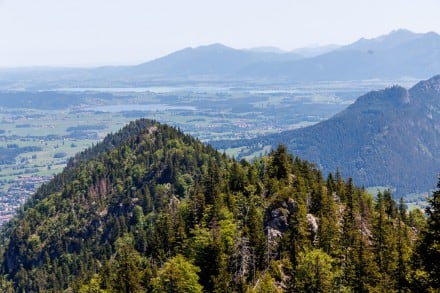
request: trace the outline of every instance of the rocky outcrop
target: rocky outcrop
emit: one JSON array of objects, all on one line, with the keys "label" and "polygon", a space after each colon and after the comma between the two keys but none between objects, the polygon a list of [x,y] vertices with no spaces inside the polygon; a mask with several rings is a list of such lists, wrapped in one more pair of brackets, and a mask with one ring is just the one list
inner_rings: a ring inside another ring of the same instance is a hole
[{"label": "rocky outcrop", "polygon": [[[289,220],[294,214],[298,212],[298,208],[297,204],[294,199],[290,198],[287,200],[279,203],[274,207],[269,208],[267,212],[267,216],[268,218],[266,223],[265,228],[269,243],[272,245],[275,245],[278,238],[282,237],[284,233],[288,230],[289,226]],[[307,220],[309,227],[310,236],[313,241],[317,241],[317,237],[319,226],[319,219],[312,214],[308,213],[307,216]]]}]

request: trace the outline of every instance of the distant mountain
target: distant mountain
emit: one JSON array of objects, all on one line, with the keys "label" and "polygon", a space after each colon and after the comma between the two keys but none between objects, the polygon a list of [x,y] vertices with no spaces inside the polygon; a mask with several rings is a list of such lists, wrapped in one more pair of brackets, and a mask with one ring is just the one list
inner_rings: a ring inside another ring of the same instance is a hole
[{"label": "distant mountain", "polygon": [[241,81],[245,80],[271,82],[286,82],[378,79],[427,78],[440,72],[440,36],[434,32],[419,34],[404,30],[399,30],[373,39],[361,39],[349,45],[340,47],[332,46],[299,49],[291,52],[282,52],[273,48],[242,49],[242,50],[230,48],[221,44],[215,44],[193,48],[186,48],[157,59],[135,66],[102,67],[89,69],[50,69],[0,70],[1,87],[45,86],[49,87],[92,86],[106,86],[110,83],[115,86],[130,86],[155,82],[208,81]]},{"label": "distant mountain", "polygon": [[[409,90],[396,86],[383,90],[371,92],[361,97],[344,111],[327,120],[312,126],[280,133],[248,141],[235,142],[236,145],[246,145],[251,148],[255,148],[259,145],[270,145],[274,147],[280,143],[286,144],[294,154],[316,163],[325,173],[335,171],[338,167],[345,176],[350,176],[358,183],[367,187],[372,186],[388,186],[396,188],[396,194],[403,195],[410,193],[425,192],[435,187],[436,176],[440,171],[440,74],[428,80],[420,82]],[[225,147],[224,143],[213,143],[220,148]]]},{"label": "distant mountain", "polygon": [[181,50],[164,57],[133,67],[127,68],[127,75],[143,75],[147,77],[168,79],[185,78],[222,78],[238,80],[243,79],[253,79],[299,81],[368,79],[381,78],[393,79],[409,77],[424,78],[440,73],[440,36],[434,33],[419,34],[404,30],[398,30],[386,35],[371,39],[361,39],[349,45],[340,47],[334,46],[298,49],[288,53],[281,53],[272,49],[242,50],[233,49],[220,44],[216,44]]},{"label": "distant mountain", "polygon": [[386,35],[383,35],[372,39],[368,39],[362,38],[355,42],[339,49],[343,50],[371,51],[380,51],[392,49],[405,44],[405,43],[419,39],[424,37],[425,34],[421,33],[414,33],[408,30],[400,29],[401,30],[396,30]]},{"label": "distant mountain", "polygon": [[291,53],[300,55],[304,58],[309,58],[318,56],[335,50],[341,47],[342,46],[334,45],[326,45],[324,46],[316,46],[300,48],[291,51]]},{"label": "distant mountain", "polygon": [[128,68],[128,73],[133,74],[145,74],[154,77],[185,77],[194,76],[217,77],[227,77],[232,75],[249,65],[261,62],[281,62],[299,59],[302,57],[295,54],[274,52],[266,50],[241,50],[235,49],[219,44],[206,45],[195,48],[187,48],[173,53],[166,56],[134,67]]},{"label": "distant mountain", "polygon": [[263,46],[261,47],[256,47],[248,49],[245,49],[246,51],[257,52],[273,53],[282,54],[287,53],[287,52],[283,50],[276,47],[268,46]]},{"label": "distant mountain", "polygon": [[385,78],[389,79],[406,77],[427,78],[440,72],[440,36],[435,33],[417,34],[404,30],[400,30],[371,40],[362,39],[354,43],[315,57],[292,61],[253,64],[239,72],[237,76],[243,75],[258,78],[263,77],[282,78],[294,81],[343,80]]}]

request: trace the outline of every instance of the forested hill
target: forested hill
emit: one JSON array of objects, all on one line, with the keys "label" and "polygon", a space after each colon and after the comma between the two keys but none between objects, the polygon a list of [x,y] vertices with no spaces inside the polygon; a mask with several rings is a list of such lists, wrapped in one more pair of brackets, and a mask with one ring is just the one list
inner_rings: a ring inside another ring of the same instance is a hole
[{"label": "forested hill", "polygon": [[411,193],[427,192],[435,186],[436,176],[440,170],[440,74],[428,80],[421,81],[409,90],[396,86],[383,90],[370,92],[360,97],[344,111],[327,120],[312,126],[280,133],[247,141],[226,142],[217,142],[215,146],[219,148],[229,147],[233,144],[247,146],[252,149],[259,145],[270,145],[275,148],[279,143],[285,144],[291,152],[305,159],[315,162],[324,173],[340,169],[343,175],[352,177],[354,181],[363,186],[388,186],[396,188],[396,192],[399,196]]},{"label": "forested hill", "polygon": [[387,292],[438,288],[437,269],[428,265],[435,255],[429,241],[422,241],[414,255],[415,240],[427,223],[419,209],[409,213],[402,202],[397,205],[388,191],[373,197],[355,186],[351,180],[343,180],[339,174],[331,174],[326,178],[311,164],[287,153],[282,144],[268,156],[251,163],[231,159],[176,129],[148,120],[140,120],[131,123],[119,132],[108,136],[104,141],[71,159],[67,168],[30,198],[18,215],[1,233],[3,238],[0,286],[2,292],[280,292],[361,292],[376,291]]}]

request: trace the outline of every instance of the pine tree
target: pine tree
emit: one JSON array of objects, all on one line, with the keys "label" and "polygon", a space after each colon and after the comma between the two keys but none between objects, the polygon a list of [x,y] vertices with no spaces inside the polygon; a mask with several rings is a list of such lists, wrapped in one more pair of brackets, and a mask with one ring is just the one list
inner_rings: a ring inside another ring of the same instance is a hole
[{"label": "pine tree", "polygon": [[296,287],[299,292],[333,292],[335,284],[334,280],[337,274],[333,266],[334,260],[328,255],[322,251],[317,249],[315,249],[305,253],[300,253],[296,270]]},{"label": "pine tree", "polygon": [[323,208],[320,209],[319,216],[318,237],[319,247],[327,254],[331,255],[336,253],[335,248],[338,237],[339,232],[338,221],[338,215],[337,211],[336,204],[332,195],[328,193],[327,188],[323,187],[322,190],[321,204],[319,205]]},{"label": "pine tree", "polygon": [[116,241],[117,252],[116,250],[116,256],[114,264],[114,270],[115,274],[113,282],[113,288],[119,292],[131,293],[138,292],[142,291],[141,281],[142,277],[142,258],[140,254],[134,249],[133,244],[134,246],[132,237],[126,234],[122,237]]},{"label": "pine tree", "polygon": [[272,161],[271,167],[270,165],[269,170],[270,176],[279,179],[287,179],[288,175],[290,174],[289,165],[289,161],[290,159],[285,146],[280,144],[276,150],[271,154]]},{"label": "pine tree", "polygon": [[418,244],[416,258],[416,265],[427,273],[429,277],[428,280],[428,285],[432,288],[436,290],[440,289],[440,264],[438,261],[440,258],[440,177],[437,186],[437,190],[433,192],[432,197],[428,198],[429,205],[426,209],[426,213],[428,217],[427,222],[427,229],[422,232],[420,241]]},{"label": "pine tree", "polygon": [[391,204],[388,196],[379,192],[377,196],[376,205],[377,216],[374,221],[373,229],[374,243],[373,245],[375,254],[375,258],[379,271],[380,277],[379,282],[380,290],[387,291],[394,287],[395,278],[394,273],[398,268],[398,237],[395,236],[397,231],[394,228],[394,219],[389,218],[391,209],[389,208],[393,206],[393,204]]}]

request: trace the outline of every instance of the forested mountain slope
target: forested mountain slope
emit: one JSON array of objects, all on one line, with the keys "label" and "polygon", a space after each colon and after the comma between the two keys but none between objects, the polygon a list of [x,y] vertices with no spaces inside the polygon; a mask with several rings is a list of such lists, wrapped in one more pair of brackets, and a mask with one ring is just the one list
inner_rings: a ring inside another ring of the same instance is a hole
[{"label": "forested mountain slope", "polygon": [[286,144],[289,150],[300,157],[316,163],[324,173],[332,172],[339,168],[343,175],[351,177],[358,184],[365,186],[389,186],[395,188],[398,195],[405,195],[409,193],[426,192],[435,186],[436,176],[440,170],[440,74],[428,80],[420,82],[409,90],[396,86],[383,90],[371,92],[360,97],[344,111],[327,120],[312,126],[280,133],[247,141],[226,142],[219,142],[214,145],[219,148],[242,145],[253,149],[260,145],[270,145],[274,148],[280,143]]},{"label": "forested mountain slope", "polygon": [[343,180],[339,174],[330,174],[327,179],[311,164],[287,153],[282,144],[268,156],[251,163],[231,159],[176,129],[148,120],[139,120],[131,123],[119,132],[108,136],[104,141],[71,159],[66,169],[31,197],[17,217],[2,231],[3,247],[1,289],[5,292],[290,292],[390,291],[428,288],[433,285],[424,279],[430,272],[423,271],[423,262],[413,269],[410,259],[417,235],[426,223],[421,211],[407,212],[403,203],[396,205],[389,191],[373,197],[354,185],[351,179]]}]

